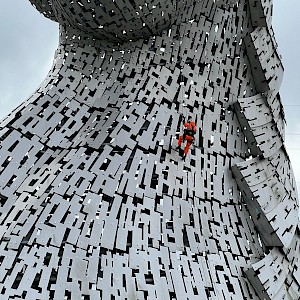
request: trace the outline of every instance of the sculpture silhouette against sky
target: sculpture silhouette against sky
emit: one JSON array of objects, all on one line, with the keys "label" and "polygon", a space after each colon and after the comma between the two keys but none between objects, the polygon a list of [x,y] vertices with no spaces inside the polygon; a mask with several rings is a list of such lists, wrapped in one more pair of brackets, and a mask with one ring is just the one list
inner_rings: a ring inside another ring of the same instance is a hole
[{"label": "sculpture silhouette against sky", "polygon": [[[199,1],[96,1],[31,0],[32,4],[47,17],[60,23],[60,43],[56,52],[53,66],[46,79],[34,94],[1,122],[1,202],[1,299],[131,299],[299,299],[300,291],[298,207],[296,187],[289,160],[284,147],[284,115],[278,92],[283,72],[271,25],[272,1],[241,0]],[[192,115],[200,129],[193,148],[184,163],[174,149],[183,118]]]}]

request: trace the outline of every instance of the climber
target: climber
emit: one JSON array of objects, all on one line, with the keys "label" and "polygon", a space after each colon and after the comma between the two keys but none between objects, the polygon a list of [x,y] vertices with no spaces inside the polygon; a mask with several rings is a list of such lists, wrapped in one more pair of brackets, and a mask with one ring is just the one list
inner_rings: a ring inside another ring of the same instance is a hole
[{"label": "climber", "polygon": [[184,131],[183,135],[179,136],[177,149],[181,150],[181,145],[183,141],[186,141],[186,145],[184,151],[184,155],[183,153],[182,159],[185,160],[185,159],[190,147],[194,140],[194,136],[197,130],[196,128],[196,124],[192,121],[192,119],[190,115],[187,120],[188,121],[184,123]]}]

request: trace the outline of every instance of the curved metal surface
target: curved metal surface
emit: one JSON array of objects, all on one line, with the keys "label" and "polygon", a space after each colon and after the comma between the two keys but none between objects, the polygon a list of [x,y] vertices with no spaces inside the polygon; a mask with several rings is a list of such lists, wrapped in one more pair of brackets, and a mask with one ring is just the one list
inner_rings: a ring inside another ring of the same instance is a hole
[{"label": "curved metal surface", "polygon": [[[0,260],[1,299],[151,299],[216,299],[299,299],[299,239],[297,191],[288,156],[284,147],[284,116],[278,92],[283,72],[271,26],[272,2],[248,0],[148,1],[43,1],[31,1],[42,14],[60,22],[60,41],[51,71],[35,93],[1,122],[0,177],[0,217],[1,227]],[[184,162],[175,149],[183,118],[192,115],[198,127],[198,133],[193,147]]]}]

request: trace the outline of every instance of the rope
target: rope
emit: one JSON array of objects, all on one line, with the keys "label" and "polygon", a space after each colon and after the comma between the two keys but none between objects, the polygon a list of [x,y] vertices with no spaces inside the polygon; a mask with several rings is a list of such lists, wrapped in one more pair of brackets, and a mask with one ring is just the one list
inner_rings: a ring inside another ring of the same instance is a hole
[{"label": "rope", "polygon": [[[185,92],[186,92],[184,79],[183,72],[183,68],[182,64],[183,58],[182,60],[183,55],[182,50],[184,53],[183,46],[183,39],[185,35],[186,30],[188,23],[188,21],[186,21],[182,29],[183,29],[182,36],[181,33],[181,26],[182,22],[179,26],[179,33],[180,35],[179,40],[178,53],[177,62],[180,61],[180,76],[179,74],[180,87],[179,98],[180,96],[179,112],[183,115],[186,120],[188,116],[188,113],[186,109],[184,110],[184,107],[188,106],[187,105],[185,97]],[[175,0],[176,5],[177,17],[179,13],[178,5],[177,7],[177,3]],[[181,86],[182,84],[183,86],[183,87]],[[181,106],[181,111],[180,109]]]}]

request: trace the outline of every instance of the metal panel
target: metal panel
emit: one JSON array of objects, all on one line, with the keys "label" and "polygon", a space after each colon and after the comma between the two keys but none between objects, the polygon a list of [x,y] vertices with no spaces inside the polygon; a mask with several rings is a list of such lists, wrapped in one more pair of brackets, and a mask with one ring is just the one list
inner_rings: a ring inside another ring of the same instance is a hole
[{"label": "metal panel", "polygon": [[[234,0],[140,1],[43,1],[31,0],[37,9],[47,17],[60,23],[60,41],[50,73],[35,93],[0,123],[0,287],[0,299],[114,299],[125,300],[184,299],[219,300],[298,299],[300,294],[298,208],[296,188],[288,156],[284,147],[284,115],[278,92],[283,71],[271,25],[272,0]],[[195,140],[184,162],[176,149],[178,136],[182,131],[182,124],[190,114],[197,125]]]}]

